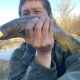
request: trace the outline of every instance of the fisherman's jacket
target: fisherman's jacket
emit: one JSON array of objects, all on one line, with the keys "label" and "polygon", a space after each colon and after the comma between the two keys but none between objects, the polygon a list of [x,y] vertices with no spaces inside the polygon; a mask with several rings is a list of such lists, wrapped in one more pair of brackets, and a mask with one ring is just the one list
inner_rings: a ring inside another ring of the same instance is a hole
[{"label": "fisherman's jacket", "polygon": [[77,54],[73,55],[72,56],[70,51],[69,48],[66,52],[61,49],[60,45],[59,45],[56,43],[55,43],[53,48],[52,51],[52,55],[51,68],[47,68],[42,65],[39,63],[37,61],[34,56],[35,56],[36,50],[32,47],[26,43],[22,43],[24,44],[20,44],[22,45],[14,51],[11,57],[9,65],[10,65],[9,77],[8,80],[80,80],[80,52]]}]

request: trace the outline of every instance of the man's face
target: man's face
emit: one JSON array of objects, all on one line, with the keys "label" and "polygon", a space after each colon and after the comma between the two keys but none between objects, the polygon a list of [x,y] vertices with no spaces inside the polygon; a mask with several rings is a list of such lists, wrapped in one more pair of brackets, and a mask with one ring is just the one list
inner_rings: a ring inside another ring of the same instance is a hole
[{"label": "man's face", "polygon": [[26,1],[22,7],[21,8],[21,17],[26,16],[48,16],[47,10],[45,9],[41,1],[37,1],[33,0],[34,1]]}]

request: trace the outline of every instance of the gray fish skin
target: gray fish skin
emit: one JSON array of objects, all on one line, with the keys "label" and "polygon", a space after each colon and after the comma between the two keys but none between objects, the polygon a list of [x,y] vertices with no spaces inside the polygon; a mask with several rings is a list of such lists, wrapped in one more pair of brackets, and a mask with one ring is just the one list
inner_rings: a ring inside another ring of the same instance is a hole
[{"label": "gray fish skin", "polygon": [[[4,35],[0,37],[0,40],[6,40],[11,38],[20,37],[25,38],[25,28],[27,24],[27,22],[28,24],[30,20],[36,17],[40,18],[38,17],[40,16],[27,16],[29,17],[24,17],[18,18],[6,23],[7,24],[3,24],[0,28],[0,30],[3,34]],[[63,33],[68,36],[67,33],[55,24],[53,25],[55,25],[53,31],[55,33],[59,31]],[[55,28],[55,26],[56,26],[56,27]]]},{"label": "gray fish skin", "polygon": [[[24,17],[18,18],[6,23],[1,26],[0,25],[0,30],[3,34],[4,35],[0,37],[0,40],[5,40],[13,38],[20,37],[25,38],[25,28],[27,24],[27,22],[28,24],[30,20],[36,17],[36,16],[33,16],[29,17]],[[37,16],[37,17],[38,17],[39,16]]]},{"label": "gray fish skin", "polygon": [[[9,39],[18,37],[25,38],[25,28],[27,24],[28,24],[30,20],[36,17],[40,18],[38,17],[40,16],[31,16],[25,17],[27,16],[19,18],[18,18],[11,21],[5,24],[0,27],[0,32],[4,33],[2,34],[4,35],[0,37],[0,40],[8,40]],[[53,31],[53,35],[54,39],[61,47],[64,51],[67,51],[68,47],[72,53],[73,54],[77,52],[77,54],[80,50],[80,46],[79,46],[73,42],[70,36],[62,29],[55,23],[54,24]]]}]

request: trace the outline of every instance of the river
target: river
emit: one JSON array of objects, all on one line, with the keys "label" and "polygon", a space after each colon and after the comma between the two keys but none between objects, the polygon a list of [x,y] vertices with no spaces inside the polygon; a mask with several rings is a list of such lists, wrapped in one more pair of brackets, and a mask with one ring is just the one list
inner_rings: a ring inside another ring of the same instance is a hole
[{"label": "river", "polygon": [[14,50],[19,47],[21,43],[13,43],[9,44],[1,47],[3,48],[0,48],[0,59],[9,60],[10,60],[10,58]]}]

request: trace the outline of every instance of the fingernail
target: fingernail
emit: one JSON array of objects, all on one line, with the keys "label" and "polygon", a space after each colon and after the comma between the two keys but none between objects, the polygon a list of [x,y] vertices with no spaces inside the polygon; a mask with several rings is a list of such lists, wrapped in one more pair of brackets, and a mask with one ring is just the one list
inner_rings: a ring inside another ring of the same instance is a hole
[{"label": "fingernail", "polygon": [[45,16],[41,16],[42,20],[43,19],[47,18]]}]

